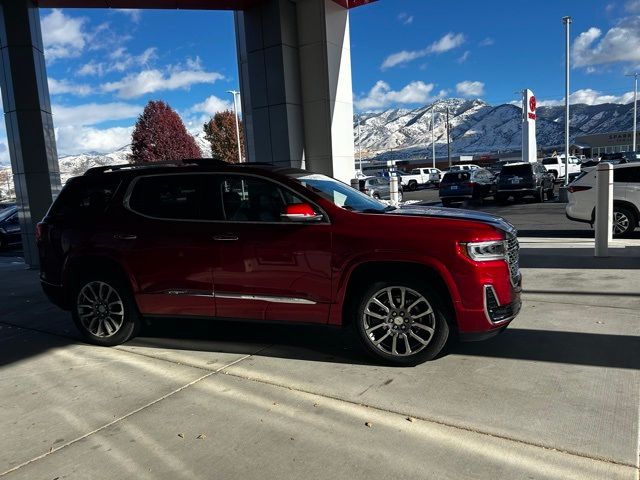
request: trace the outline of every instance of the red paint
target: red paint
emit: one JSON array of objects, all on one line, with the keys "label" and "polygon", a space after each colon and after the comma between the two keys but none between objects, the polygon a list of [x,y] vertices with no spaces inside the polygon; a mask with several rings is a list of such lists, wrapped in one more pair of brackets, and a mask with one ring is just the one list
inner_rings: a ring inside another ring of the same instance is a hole
[{"label": "red paint", "polygon": [[[462,217],[415,216],[396,214],[365,214],[342,209],[303,187],[300,183],[271,169],[251,166],[212,166],[155,167],[96,175],[118,175],[123,180],[104,217],[74,224],[56,217],[43,219],[39,241],[43,279],[47,282],[48,295],[57,283],[57,298],[68,298],[75,267],[100,265],[106,259],[119,268],[129,284],[142,314],[187,315],[226,318],[341,324],[352,274],[360,267],[371,262],[390,262],[377,274],[383,277],[391,271],[402,272],[412,265],[429,269],[442,280],[451,299],[458,330],[462,333],[481,333],[499,328],[487,319],[484,312],[483,285],[493,285],[501,306],[519,300],[519,289],[512,286],[507,265],[504,261],[476,262],[463,253],[461,243],[504,239],[504,233],[489,223]],[[198,173],[249,172],[264,179],[279,182],[310,203],[290,207],[295,213],[324,212],[325,222],[282,223],[159,220],[143,217],[127,209],[123,204],[128,184],[139,175],[176,173],[177,168],[182,172]],[[281,303],[259,299],[236,298],[243,295],[301,300],[295,303]],[[125,240],[115,238],[118,233],[136,237]]]},{"label": "red paint", "polygon": [[534,120],[536,120],[537,117],[536,114],[532,113],[528,113],[528,118]]},{"label": "red paint", "polygon": [[315,215],[315,212],[311,205],[304,203],[299,204],[289,205],[286,208],[286,215],[294,215],[311,216]]},{"label": "red paint", "polygon": [[537,105],[536,99],[535,96],[531,96],[529,100],[529,108],[531,112],[535,112]]}]

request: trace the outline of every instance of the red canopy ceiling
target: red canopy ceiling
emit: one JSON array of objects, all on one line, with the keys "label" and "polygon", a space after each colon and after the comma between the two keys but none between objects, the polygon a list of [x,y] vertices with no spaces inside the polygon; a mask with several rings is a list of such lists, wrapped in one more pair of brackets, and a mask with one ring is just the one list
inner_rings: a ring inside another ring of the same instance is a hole
[{"label": "red canopy ceiling", "polygon": [[[191,9],[214,10],[242,10],[250,8],[261,3],[264,0],[34,0],[37,5],[45,8],[133,8],[156,9]],[[333,0],[347,9],[370,3],[378,0]]]}]

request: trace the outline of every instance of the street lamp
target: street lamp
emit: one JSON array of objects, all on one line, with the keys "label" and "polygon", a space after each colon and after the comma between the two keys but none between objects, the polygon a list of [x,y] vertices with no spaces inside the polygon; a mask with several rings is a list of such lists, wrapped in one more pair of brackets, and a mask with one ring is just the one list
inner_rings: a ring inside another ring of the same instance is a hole
[{"label": "street lamp", "polygon": [[629,77],[634,77],[634,98],[633,121],[633,152],[636,152],[636,141],[637,119],[637,104],[638,82],[638,77],[639,73],[634,73],[625,75]]},{"label": "street lamp", "polygon": [[237,140],[238,158],[238,163],[242,163],[241,144],[240,140],[239,121],[237,109],[237,105],[236,96],[240,95],[240,91],[230,90],[226,92],[233,95],[233,99],[235,119],[236,133]]},{"label": "street lamp", "polygon": [[570,129],[569,123],[570,119],[569,112],[569,98],[570,94],[569,91],[570,69],[570,25],[572,21],[571,17],[566,16],[562,19],[565,26],[565,175],[564,184],[566,188],[569,182],[569,127]]}]

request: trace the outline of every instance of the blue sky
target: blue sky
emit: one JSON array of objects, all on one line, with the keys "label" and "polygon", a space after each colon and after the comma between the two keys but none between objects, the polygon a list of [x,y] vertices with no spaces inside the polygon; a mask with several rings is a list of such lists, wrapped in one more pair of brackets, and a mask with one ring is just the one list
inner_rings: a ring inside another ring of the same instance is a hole
[{"label": "blue sky", "polygon": [[[415,107],[443,97],[481,98],[493,104],[518,100],[515,91],[530,87],[544,104],[562,104],[564,85],[564,35],[561,19],[565,14],[573,17],[571,36],[574,62],[571,91],[575,103],[630,102],[631,80],[623,75],[640,66],[640,0],[545,0],[531,1],[513,0],[440,2],[423,0],[382,0],[351,11],[351,33],[354,101],[357,109],[383,109],[389,107]],[[180,113],[191,132],[198,130],[203,122],[217,111],[232,106],[226,90],[238,88],[233,17],[230,12],[45,9],[40,10],[58,146],[61,155],[91,151],[110,151],[128,144],[133,123],[148,99],[163,99]],[[6,142],[0,130],[0,161],[7,161]]]}]

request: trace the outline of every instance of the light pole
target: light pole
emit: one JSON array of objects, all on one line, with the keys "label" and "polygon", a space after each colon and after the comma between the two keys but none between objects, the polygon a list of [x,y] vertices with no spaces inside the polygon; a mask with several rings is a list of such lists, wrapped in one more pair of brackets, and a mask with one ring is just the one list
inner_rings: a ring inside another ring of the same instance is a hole
[{"label": "light pole", "polygon": [[625,75],[629,77],[634,77],[634,98],[633,121],[633,152],[637,151],[636,150],[636,146],[637,142],[636,143],[637,120],[637,104],[638,82],[638,77],[639,73],[634,73]]},{"label": "light pole", "polygon": [[359,169],[359,170],[362,175],[362,158],[361,137],[361,128],[360,117],[360,113],[357,114],[358,128],[358,149]]},{"label": "light pole", "polygon": [[567,186],[569,182],[569,134],[570,127],[569,123],[570,119],[569,110],[569,98],[570,94],[569,92],[570,70],[570,25],[572,21],[571,17],[566,16],[562,19],[565,26],[565,174],[564,185]]},{"label": "light pole", "polygon": [[431,128],[432,150],[432,165],[435,170],[436,167],[435,146],[434,124],[434,106],[432,106],[431,111]]},{"label": "light pole", "polygon": [[447,105],[446,110],[446,121],[447,143],[447,147],[448,165],[450,169],[452,165],[451,153],[450,144],[450,134],[449,113],[449,108]]},{"label": "light pole", "polygon": [[242,163],[241,143],[240,140],[239,121],[237,109],[237,105],[236,96],[240,95],[240,91],[230,90],[226,92],[233,95],[234,112],[235,116],[236,135],[237,139],[238,159],[238,163]]}]

